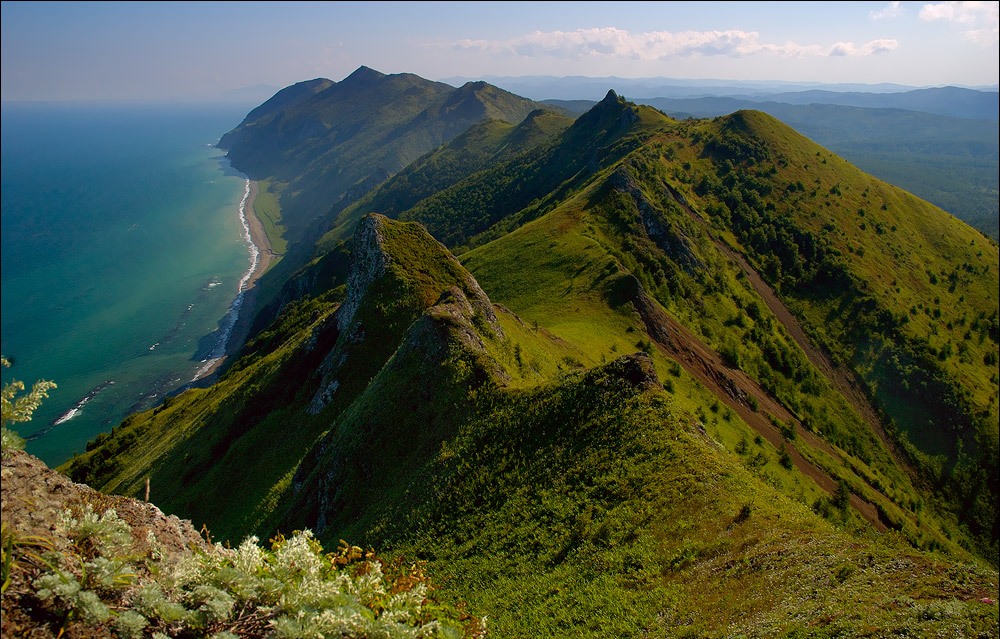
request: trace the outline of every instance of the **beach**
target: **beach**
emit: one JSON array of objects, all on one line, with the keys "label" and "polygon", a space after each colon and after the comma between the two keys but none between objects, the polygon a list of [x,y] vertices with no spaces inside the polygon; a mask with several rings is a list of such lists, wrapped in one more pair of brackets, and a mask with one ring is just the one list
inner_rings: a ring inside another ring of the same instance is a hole
[{"label": "beach", "polygon": [[240,203],[240,215],[251,258],[251,267],[240,282],[236,297],[230,310],[232,325],[223,339],[220,350],[199,369],[193,381],[203,384],[214,382],[218,372],[229,356],[237,352],[243,346],[253,322],[252,312],[255,307],[257,291],[256,283],[265,273],[278,256],[273,253],[272,245],[254,208],[254,201],[258,193],[258,182],[248,179],[244,197]]},{"label": "beach", "polygon": [[244,214],[249,227],[251,241],[256,247],[259,252],[257,264],[248,281],[248,291],[253,289],[255,283],[267,270],[275,257],[269,239],[264,231],[263,225],[257,216],[254,207],[254,201],[258,192],[258,182],[250,180],[250,192],[246,202]]},{"label": "beach", "polygon": [[237,318],[226,347],[226,356],[230,355],[242,347],[254,319],[252,315],[255,305],[258,290],[255,284],[261,278],[278,256],[273,253],[272,246],[261,222],[253,206],[258,190],[258,182],[250,180],[250,191],[244,209],[244,216],[249,230],[251,243],[255,246],[258,252],[256,266],[250,274],[243,295],[242,311]]}]

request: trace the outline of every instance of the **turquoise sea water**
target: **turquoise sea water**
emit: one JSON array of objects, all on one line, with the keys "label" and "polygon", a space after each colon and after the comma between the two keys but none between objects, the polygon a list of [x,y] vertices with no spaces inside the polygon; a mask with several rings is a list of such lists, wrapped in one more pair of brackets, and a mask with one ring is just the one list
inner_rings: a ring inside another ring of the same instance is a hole
[{"label": "turquoise sea water", "polygon": [[53,467],[85,449],[87,441],[118,424],[125,415],[158,402],[164,394],[191,380],[218,339],[217,329],[235,297],[249,258],[237,209],[246,183],[213,146],[221,135],[237,125],[249,109],[244,105],[178,106],[4,105],[2,111],[2,213],[0,217],[0,347],[13,366],[3,371],[3,381],[49,379],[58,384],[30,422],[15,427],[28,441],[27,449]]}]

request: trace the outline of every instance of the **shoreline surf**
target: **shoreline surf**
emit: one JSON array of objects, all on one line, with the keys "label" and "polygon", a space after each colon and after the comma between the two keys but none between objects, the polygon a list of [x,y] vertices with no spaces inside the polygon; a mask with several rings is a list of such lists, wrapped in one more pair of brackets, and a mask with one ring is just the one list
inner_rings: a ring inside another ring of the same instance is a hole
[{"label": "shoreline surf", "polygon": [[268,269],[275,257],[262,223],[257,215],[253,205],[259,189],[257,181],[245,177],[245,190],[238,207],[239,218],[243,229],[243,235],[250,257],[250,266],[239,282],[236,296],[220,325],[221,335],[210,356],[203,360],[190,383],[210,381],[232,351],[233,344],[243,341],[249,323],[242,316],[243,307],[253,308],[257,282]]},{"label": "shoreline surf", "polygon": [[[233,216],[246,193],[247,176],[233,169],[218,144],[218,132],[229,129],[245,115],[243,107],[219,106],[82,109],[72,105],[45,110],[4,110],[3,351],[18,361],[3,379],[52,379],[60,385],[39,408],[31,422],[20,426],[20,435],[29,440],[29,451],[56,466],[135,412],[147,410],[164,397],[181,392],[222,336],[222,324],[252,263],[244,236],[257,225],[245,203],[246,222]],[[265,241],[253,238],[260,255],[248,287],[269,265]],[[240,348],[239,327],[252,313],[246,300],[227,349]]]},{"label": "shoreline surf", "polygon": [[[253,308],[256,291],[255,284],[267,270],[276,257],[271,248],[271,243],[255,210],[253,204],[259,188],[257,182],[244,177],[245,188],[237,208],[243,231],[243,238],[248,250],[250,265],[238,282],[237,294],[220,323],[221,334],[209,357],[202,360],[189,384],[197,382],[206,383],[212,381],[228,355],[232,354],[244,339],[250,324],[241,311],[245,308]],[[46,427],[30,436],[28,440],[34,440],[46,434],[56,427],[72,419],[80,414],[84,405],[115,382],[107,381],[91,391],[69,410],[55,419]],[[148,348],[152,352],[161,342],[157,342]],[[217,283],[209,283],[210,288]],[[189,312],[193,304],[188,307]]]}]

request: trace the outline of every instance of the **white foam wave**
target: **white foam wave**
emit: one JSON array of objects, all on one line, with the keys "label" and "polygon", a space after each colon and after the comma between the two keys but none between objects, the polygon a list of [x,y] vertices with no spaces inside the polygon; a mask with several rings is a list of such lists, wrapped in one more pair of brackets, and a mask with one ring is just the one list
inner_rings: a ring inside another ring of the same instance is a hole
[{"label": "white foam wave", "polygon": [[246,211],[246,207],[251,191],[251,181],[246,178],[244,195],[239,205],[239,218],[243,228],[243,236],[248,248],[250,259],[250,266],[239,282],[237,294],[224,318],[220,324],[221,333],[218,341],[210,354],[196,372],[191,381],[196,381],[208,372],[221,358],[225,356],[228,343],[239,316],[245,293],[249,286],[250,281],[259,264],[260,256],[259,248],[254,244]]},{"label": "white foam wave", "polygon": [[75,405],[75,406],[53,422],[51,426],[54,427],[66,422],[80,414],[83,407],[94,397],[109,386],[115,383],[113,380],[109,380],[99,385],[92,390]]},{"label": "white foam wave", "polygon": [[246,207],[251,191],[251,183],[248,178],[245,182],[245,192],[239,206],[239,216],[244,232],[244,239],[247,244],[250,257],[250,265],[248,270],[241,279],[238,288],[238,293],[245,291],[248,286],[249,282],[259,263],[260,257],[260,252],[257,246],[254,244],[246,212]]},{"label": "white foam wave", "polygon": [[78,415],[80,412],[79,408],[73,408],[68,411],[54,422],[53,421],[53,425],[59,425],[68,421]]}]

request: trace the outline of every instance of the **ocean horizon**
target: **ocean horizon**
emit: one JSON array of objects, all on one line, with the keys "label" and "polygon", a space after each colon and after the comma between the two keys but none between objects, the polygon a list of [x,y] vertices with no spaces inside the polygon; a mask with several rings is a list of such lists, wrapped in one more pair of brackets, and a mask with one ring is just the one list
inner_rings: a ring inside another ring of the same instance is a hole
[{"label": "ocean horizon", "polygon": [[150,407],[200,374],[207,360],[219,354],[238,306],[237,295],[253,259],[239,209],[246,200],[246,177],[235,171],[215,144],[223,134],[237,125],[253,105],[31,104],[4,103],[2,113],[2,196],[0,349],[14,366],[2,372],[4,384],[15,378],[29,386],[40,378],[57,383],[31,421],[13,426],[28,441],[27,450],[53,467],[84,451],[88,441],[118,424],[127,415]]}]

